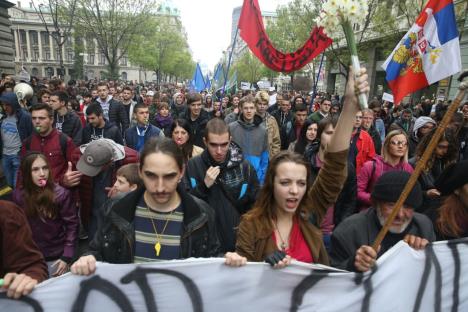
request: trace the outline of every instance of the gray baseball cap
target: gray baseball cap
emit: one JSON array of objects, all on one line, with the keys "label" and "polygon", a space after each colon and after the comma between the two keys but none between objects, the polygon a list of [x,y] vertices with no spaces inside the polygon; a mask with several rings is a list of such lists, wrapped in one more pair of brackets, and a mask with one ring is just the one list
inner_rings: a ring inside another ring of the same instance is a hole
[{"label": "gray baseball cap", "polygon": [[114,156],[113,149],[111,144],[105,140],[100,139],[90,142],[86,147],[77,164],[77,169],[82,173],[87,176],[93,177],[99,174],[103,166],[112,161]]}]

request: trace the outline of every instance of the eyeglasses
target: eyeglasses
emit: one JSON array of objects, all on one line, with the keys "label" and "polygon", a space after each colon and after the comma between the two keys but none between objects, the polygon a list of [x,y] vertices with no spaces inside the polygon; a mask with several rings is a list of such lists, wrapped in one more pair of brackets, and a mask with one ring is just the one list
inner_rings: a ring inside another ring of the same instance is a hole
[{"label": "eyeglasses", "polygon": [[407,142],[405,141],[390,141],[391,145],[397,146],[401,146],[400,145],[404,147],[406,147],[407,146]]}]

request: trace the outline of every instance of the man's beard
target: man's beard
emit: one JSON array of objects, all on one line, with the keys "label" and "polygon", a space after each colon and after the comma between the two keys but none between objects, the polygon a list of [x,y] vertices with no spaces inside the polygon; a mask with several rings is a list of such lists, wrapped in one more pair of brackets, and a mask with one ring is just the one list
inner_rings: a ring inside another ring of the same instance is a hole
[{"label": "man's beard", "polygon": [[[408,220],[404,222],[401,226],[390,226],[389,228],[389,232],[395,234],[400,234],[404,232],[410,223],[412,219],[410,217]],[[382,214],[380,208],[376,208],[377,216],[382,227],[383,227],[386,221],[385,217]]]}]

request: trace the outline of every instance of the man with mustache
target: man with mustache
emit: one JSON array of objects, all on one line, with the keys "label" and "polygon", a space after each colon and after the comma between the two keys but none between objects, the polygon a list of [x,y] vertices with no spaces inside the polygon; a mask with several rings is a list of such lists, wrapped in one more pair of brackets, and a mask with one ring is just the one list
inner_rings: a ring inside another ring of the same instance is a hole
[{"label": "man with mustache", "polygon": [[371,196],[373,207],[366,211],[352,216],[344,220],[334,231],[331,238],[331,248],[330,255],[332,266],[342,269],[353,271],[364,272],[368,271],[374,266],[376,259],[401,240],[403,240],[414,249],[423,249],[430,242],[435,241],[435,233],[430,219],[426,216],[413,211],[422,204],[422,191],[418,182],[414,186],[394,220],[387,234],[376,252],[371,247],[381,229],[385,223],[410,177],[410,173],[403,171],[391,171],[382,175],[375,185]]}]

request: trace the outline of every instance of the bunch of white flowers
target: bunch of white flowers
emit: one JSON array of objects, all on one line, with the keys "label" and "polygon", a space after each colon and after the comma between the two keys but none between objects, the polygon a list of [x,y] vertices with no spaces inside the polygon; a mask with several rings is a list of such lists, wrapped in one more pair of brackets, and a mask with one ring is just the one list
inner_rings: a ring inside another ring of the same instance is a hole
[{"label": "bunch of white flowers", "polygon": [[[351,62],[355,73],[360,72],[360,64],[358,56],[355,37],[352,25],[363,23],[368,13],[368,7],[367,0],[325,0],[319,17],[315,20],[318,26],[323,28],[328,37],[338,39],[341,33],[338,29],[341,27],[345,36],[351,58]],[[365,109],[368,107],[367,102],[367,98],[365,94],[359,94],[359,102],[361,109]]]},{"label": "bunch of white flowers", "polygon": [[350,25],[363,23],[368,13],[368,5],[367,0],[326,0],[323,4],[321,12],[318,18],[315,20],[318,26],[322,26],[326,34],[330,37],[338,37],[340,26],[344,26],[346,24]]}]

